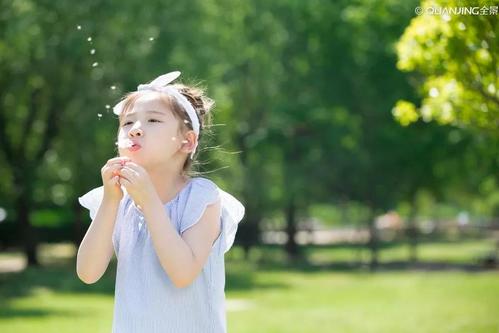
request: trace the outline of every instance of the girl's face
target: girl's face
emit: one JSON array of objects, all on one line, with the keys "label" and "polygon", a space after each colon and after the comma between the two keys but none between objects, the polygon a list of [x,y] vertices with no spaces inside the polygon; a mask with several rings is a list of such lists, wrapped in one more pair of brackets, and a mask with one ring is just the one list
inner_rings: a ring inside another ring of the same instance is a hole
[{"label": "girl's face", "polygon": [[128,157],[136,163],[145,167],[169,162],[181,148],[184,140],[179,130],[179,120],[175,117],[170,109],[160,100],[157,92],[146,92],[139,97],[135,102],[133,108],[121,118],[118,139],[119,155],[123,157]]}]

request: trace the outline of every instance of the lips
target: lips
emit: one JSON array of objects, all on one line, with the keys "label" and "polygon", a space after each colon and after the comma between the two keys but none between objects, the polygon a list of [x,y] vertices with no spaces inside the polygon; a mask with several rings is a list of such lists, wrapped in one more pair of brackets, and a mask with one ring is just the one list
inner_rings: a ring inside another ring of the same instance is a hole
[{"label": "lips", "polygon": [[118,147],[119,148],[123,149],[127,149],[130,151],[136,151],[140,149],[142,147],[141,146],[138,142],[127,138],[124,138],[117,141],[116,144]]},{"label": "lips", "polygon": [[131,151],[136,151],[140,149],[141,149],[141,145],[137,143],[133,142],[132,142],[131,146],[128,148],[130,152]]}]

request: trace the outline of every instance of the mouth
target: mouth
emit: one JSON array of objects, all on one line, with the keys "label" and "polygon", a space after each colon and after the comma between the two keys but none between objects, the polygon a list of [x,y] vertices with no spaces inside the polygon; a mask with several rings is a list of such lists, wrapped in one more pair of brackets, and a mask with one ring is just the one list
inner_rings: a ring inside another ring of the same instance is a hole
[{"label": "mouth", "polygon": [[121,140],[120,140],[116,143],[118,147],[123,149],[127,149],[130,151],[136,151],[140,149],[141,147],[141,145],[131,140],[127,139],[123,139]]},{"label": "mouth", "polygon": [[137,151],[142,148],[141,147],[139,144],[133,143],[132,144],[128,149],[130,151]]}]

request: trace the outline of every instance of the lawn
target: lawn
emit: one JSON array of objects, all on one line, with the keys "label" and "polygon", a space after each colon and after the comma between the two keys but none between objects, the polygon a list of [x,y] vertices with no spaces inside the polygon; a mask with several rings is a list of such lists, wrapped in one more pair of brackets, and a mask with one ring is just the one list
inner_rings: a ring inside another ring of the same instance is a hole
[{"label": "lawn", "polygon": [[[271,333],[334,332],[499,332],[499,319],[496,312],[499,307],[499,275],[497,271],[468,272],[459,270],[432,271],[414,270],[381,270],[373,274],[365,269],[326,269],[313,266],[299,267],[277,264],[284,256],[277,248],[255,249],[248,261],[242,260],[242,250],[235,246],[227,256],[227,314],[229,333],[267,332]],[[99,282],[90,286],[79,282],[74,272],[74,250],[68,245],[45,245],[41,251],[46,268],[28,269],[21,272],[0,274],[0,333],[45,332],[110,332],[112,317],[115,266],[113,264]],[[456,263],[465,262],[487,250],[491,244],[475,242],[428,244],[421,247],[421,256],[426,260],[439,261],[447,258]],[[323,263],[329,258],[339,257],[343,260],[356,257],[355,251],[339,248],[306,248],[307,252],[314,262]],[[385,260],[392,251],[395,261],[406,250],[399,246],[383,250]],[[18,253],[1,254],[0,261],[15,257]]]}]

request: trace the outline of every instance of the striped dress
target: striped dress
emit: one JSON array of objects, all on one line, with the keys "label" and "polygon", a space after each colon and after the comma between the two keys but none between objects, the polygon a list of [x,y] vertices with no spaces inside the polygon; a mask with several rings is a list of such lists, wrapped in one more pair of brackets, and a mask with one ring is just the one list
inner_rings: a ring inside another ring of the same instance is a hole
[{"label": "striped dress", "polygon": [[[172,224],[180,234],[198,222],[207,206],[221,199],[221,232],[213,245],[209,256],[201,272],[189,286],[182,288],[177,288],[163,269],[156,254],[144,217],[126,192],[120,204],[112,237],[112,241],[117,259],[114,312],[112,332],[121,333],[226,333],[225,294],[225,278],[224,255],[232,246],[238,226],[244,215],[244,206],[230,194],[222,190],[211,180],[201,177],[193,177],[173,199],[164,205]],[[90,210],[90,218],[94,219],[103,196],[103,186],[90,191],[78,199],[80,204]]]}]

